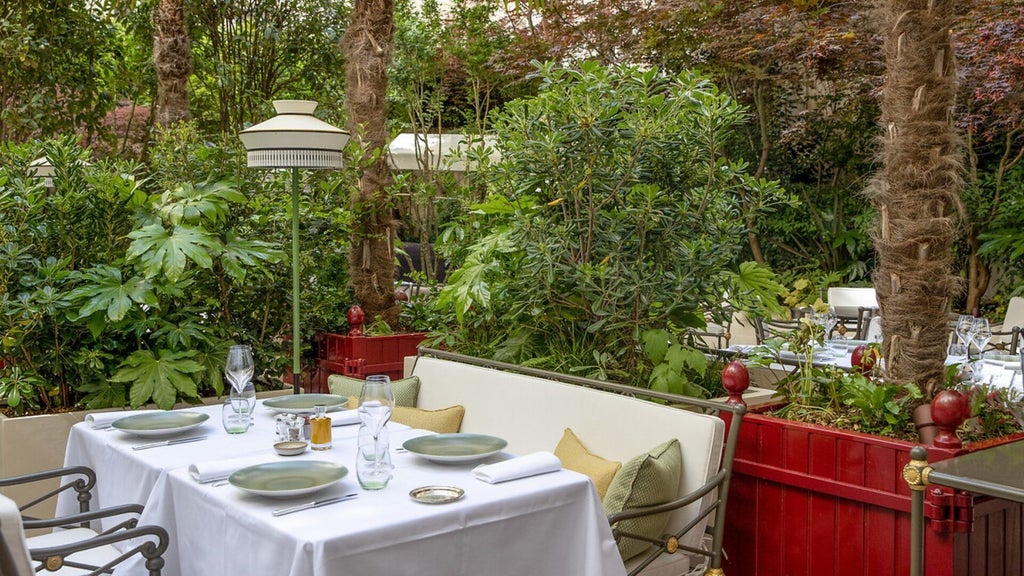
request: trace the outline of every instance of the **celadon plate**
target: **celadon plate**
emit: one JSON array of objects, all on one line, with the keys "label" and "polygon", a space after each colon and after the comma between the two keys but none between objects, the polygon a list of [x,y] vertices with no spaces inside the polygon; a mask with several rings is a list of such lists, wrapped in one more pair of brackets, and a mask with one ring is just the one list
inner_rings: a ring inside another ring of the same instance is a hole
[{"label": "celadon plate", "polygon": [[192,411],[166,411],[164,412],[149,412],[123,417],[112,422],[111,426],[115,429],[141,437],[166,437],[178,435],[201,425],[209,419],[209,414]]},{"label": "celadon plate", "polygon": [[348,402],[348,398],[343,396],[330,394],[300,394],[275,397],[264,401],[263,405],[271,410],[281,413],[304,414],[313,414],[315,405],[324,405],[327,412],[342,410]]},{"label": "celadon plate", "polygon": [[282,498],[305,495],[318,491],[338,481],[347,474],[347,468],[336,463],[316,460],[302,460],[298,461],[282,461],[260,464],[240,469],[229,476],[228,483],[244,491],[263,496]]},{"label": "celadon plate", "polygon": [[997,365],[1012,370],[1021,370],[1021,358],[1019,355],[993,352],[986,352],[984,356],[984,362],[987,364]]},{"label": "celadon plate", "polygon": [[497,453],[507,446],[507,441],[497,437],[479,434],[462,433],[423,436],[408,440],[403,443],[403,448],[428,460],[441,463],[461,463],[477,461]]}]

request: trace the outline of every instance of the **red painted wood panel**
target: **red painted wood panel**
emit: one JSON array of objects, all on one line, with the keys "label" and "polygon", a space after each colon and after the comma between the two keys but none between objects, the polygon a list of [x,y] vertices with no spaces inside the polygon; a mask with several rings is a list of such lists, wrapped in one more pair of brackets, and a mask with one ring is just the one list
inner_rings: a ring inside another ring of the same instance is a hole
[{"label": "red painted wood panel", "polygon": [[[900,475],[913,444],[757,415],[745,416],[731,484],[726,534],[724,571],[730,576],[901,576],[909,571],[909,490]],[[973,550],[966,534],[950,535],[926,530],[926,576],[976,576],[965,559],[973,558],[975,563],[996,558],[1005,569],[993,575],[1024,576],[1020,568],[1024,535],[1021,505],[1003,503],[1003,511],[975,508],[976,523],[988,523],[984,538],[977,539]],[[928,455],[932,462],[952,457],[958,452],[931,448]]]}]

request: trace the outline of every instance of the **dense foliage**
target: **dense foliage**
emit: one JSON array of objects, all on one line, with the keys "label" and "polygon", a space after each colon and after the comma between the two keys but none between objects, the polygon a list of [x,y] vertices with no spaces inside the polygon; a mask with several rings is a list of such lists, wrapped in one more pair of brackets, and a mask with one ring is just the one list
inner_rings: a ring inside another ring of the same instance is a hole
[{"label": "dense foliage", "polygon": [[[153,402],[162,407],[222,390],[224,355],[231,342],[243,341],[256,346],[264,385],[282,372],[282,335],[288,333],[288,272],[281,247],[288,233],[287,195],[273,191],[284,184],[275,176],[261,183],[259,173],[245,180],[230,177],[241,166],[231,147],[203,147],[180,132],[163,140],[154,150],[154,164],[163,168],[157,177],[144,178],[140,167],[93,160],[70,141],[6,150],[0,172],[0,212],[2,216],[0,278],[0,393],[16,411],[83,405],[93,407]],[[311,321],[324,315],[323,293],[334,322],[346,300],[336,266],[307,276]],[[57,168],[52,190],[26,169],[29,159],[43,152]],[[310,230],[316,233],[328,223],[339,230],[337,214],[311,203]],[[328,242],[306,255],[329,265],[340,243]],[[321,198],[336,192],[329,182],[313,182]],[[212,179],[180,179],[199,169]],[[187,147],[189,162],[179,164],[180,147]]]},{"label": "dense foliage", "polygon": [[[651,367],[639,343],[647,330],[704,328],[703,310],[717,307],[730,286],[732,269],[743,239],[738,207],[740,190],[756,191],[768,198],[780,194],[774,183],[755,180],[745,173],[746,165],[725,154],[735,125],[743,120],[743,110],[704,78],[690,75],[671,76],[624,66],[606,67],[588,61],[576,69],[544,65],[538,67],[539,95],[514,101],[494,117],[495,132],[502,144],[502,159],[488,168],[491,195],[486,202],[472,206],[468,216],[445,233],[450,254],[463,266],[449,276],[438,305],[452,305],[460,328],[449,334],[448,344],[470,353],[644,384]],[[681,392],[682,382],[657,371],[651,384]]]}]

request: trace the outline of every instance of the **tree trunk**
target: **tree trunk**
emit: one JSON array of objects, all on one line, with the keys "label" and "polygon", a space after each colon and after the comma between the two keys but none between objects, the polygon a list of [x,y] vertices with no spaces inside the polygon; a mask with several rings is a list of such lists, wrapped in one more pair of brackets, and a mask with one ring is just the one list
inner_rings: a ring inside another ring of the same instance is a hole
[{"label": "tree trunk", "polygon": [[193,69],[193,62],[185,12],[185,0],[160,0],[154,9],[153,18],[155,30],[153,52],[154,63],[157,75],[156,122],[162,126],[168,126],[180,121],[187,121],[191,118],[189,108],[188,81]]},{"label": "tree trunk", "polygon": [[387,146],[386,113],[387,69],[391,58],[394,21],[393,0],[355,0],[349,25],[341,42],[346,59],[346,93],[350,133],[359,146],[361,174],[353,201],[352,243],[349,257],[350,279],[357,300],[371,324],[378,316],[393,327],[397,324],[398,312],[394,295],[393,223],[390,210],[391,205],[386,188],[391,180],[386,154],[379,153]]},{"label": "tree trunk", "polygon": [[881,25],[884,36],[887,75],[882,94],[881,110],[883,134],[882,169],[875,177],[869,190],[880,219],[875,241],[879,262],[874,278],[882,317],[886,369],[891,379],[918,383],[928,399],[942,388],[948,331],[947,320],[950,303],[961,287],[952,273],[952,246],[958,231],[962,161],[958,135],[952,122],[956,76],[951,34],[955,0],[882,0]]}]

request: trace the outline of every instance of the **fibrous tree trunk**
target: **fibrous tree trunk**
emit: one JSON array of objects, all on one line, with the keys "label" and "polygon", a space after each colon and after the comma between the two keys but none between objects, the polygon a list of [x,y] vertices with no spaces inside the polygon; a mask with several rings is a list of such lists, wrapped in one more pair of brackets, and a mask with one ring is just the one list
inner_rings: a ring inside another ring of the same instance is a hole
[{"label": "fibrous tree trunk", "polygon": [[153,19],[155,29],[153,52],[154,63],[157,75],[156,121],[159,125],[166,126],[190,119],[188,88],[188,81],[193,69],[193,63],[190,39],[188,34],[185,10],[185,0],[160,0],[154,8]]},{"label": "fibrous tree trunk", "polygon": [[346,100],[350,133],[361,150],[360,166],[361,172],[357,192],[353,199],[352,243],[349,258],[350,280],[357,300],[370,322],[378,316],[393,327],[397,324],[398,309],[394,296],[393,224],[387,190],[391,178],[386,154],[378,153],[387,146],[386,113],[387,70],[391,58],[394,22],[393,0],[355,0],[349,25],[342,40],[342,46],[346,59]]},{"label": "fibrous tree trunk", "polygon": [[887,75],[882,94],[882,168],[872,182],[870,193],[880,219],[875,241],[879,264],[874,279],[881,311],[887,373],[893,380],[916,382],[929,398],[942,387],[948,331],[947,318],[951,302],[961,288],[958,279],[951,274],[953,263],[952,247],[958,232],[962,159],[952,115],[956,85],[956,72],[951,35],[955,0],[881,0],[881,24],[884,37]]}]

